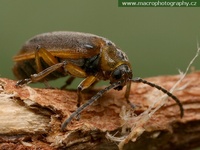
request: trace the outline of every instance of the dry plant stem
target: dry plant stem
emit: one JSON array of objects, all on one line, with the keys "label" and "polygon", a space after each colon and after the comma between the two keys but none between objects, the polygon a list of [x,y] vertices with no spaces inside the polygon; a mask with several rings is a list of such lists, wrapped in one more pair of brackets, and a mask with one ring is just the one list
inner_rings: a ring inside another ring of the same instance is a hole
[{"label": "dry plant stem", "polygon": [[[76,90],[72,91],[53,89],[39,89],[26,86],[19,88],[15,87],[16,82],[2,77],[0,80],[0,149],[6,149],[10,148],[15,149],[58,149],[62,148],[77,149],[119,149],[116,142],[120,142],[124,137],[130,133],[129,131],[135,121],[135,115],[141,115],[156,100],[163,95],[163,93],[147,85],[136,83],[132,84],[130,96],[130,101],[139,107],[135,110],[131,110],[124,97],[124,90],[120,91],[111,90],[81,113],[80,120],[73,119],[71,123],[67,127],[65,132],[61,132],[60,128],[61,124],[70,114],[76,110],[77,97]],[[200,114],[200,72],[195,72],[186,76],[180,84],[177,91],[173,92],[181,101],[185,111],[184,117],[181,120],[180,115],[179,108],[173,100],[169,99],[166,104],[151,117],[148,122],[144,124],[142,128],[145,131],[140,135],[136,136],[130,141],[124,145],[123,149],[190,149],[200,146]],[[178,75],[174,76],[162,76],[145,79],[157,84],[169,90],[177,81],[181,77]],[[85,102],[101,89],[96,89],[84,93]],[[115,137],[111,136],[115,134]]]}]

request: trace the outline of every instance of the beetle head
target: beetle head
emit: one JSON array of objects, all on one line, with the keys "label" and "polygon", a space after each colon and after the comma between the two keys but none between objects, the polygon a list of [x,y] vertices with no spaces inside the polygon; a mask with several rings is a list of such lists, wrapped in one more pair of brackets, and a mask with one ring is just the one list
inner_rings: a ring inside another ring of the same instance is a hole
[{"label": "beetle head", "polygon": [[111,74],[110,79],[111,83],[110,81],[111,84],[116,82],[120,81],[121,85],[120,83],[120,86],[116,87],[115,89],[120,90],[123,88],[132,77],[132,71],[129,65],[125,64],[123,64],[119,66],[114,69]]}]

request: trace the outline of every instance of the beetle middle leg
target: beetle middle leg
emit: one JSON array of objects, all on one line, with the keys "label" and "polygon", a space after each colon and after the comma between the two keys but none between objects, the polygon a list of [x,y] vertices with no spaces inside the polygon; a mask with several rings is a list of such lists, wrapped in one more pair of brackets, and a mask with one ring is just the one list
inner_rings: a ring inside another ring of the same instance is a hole
[{"label": "beetle middle leg", "polygon": [[72,76],[68,78],[63,86],[62,85],[60,89],[64,89],[68,86],[72,84],[71,83],[74,81],[75,77]]},{"label": "beetle middle leg", "polygon": [[[95,76],[87,76],[86,72],[84,70],[77,66],[73,64],[69,63],[67,63],[64,68],[65,68],[68,73],[73,76],[81,78],[85,78],[79,85],[77,90],[78,98],[77,107],[79,107],[81,102],[83,98],[82,97],[81,91],[83,91],[83,90],[88,88],[94,83],[98,80],[97,79]],[[73,80],[73,78],[70,79]]]},{"label": "beetle middle leg", "polygon": [[81,91],[83,91],[83,90],[88,88],[94,83],[98,80],[97,79],[95,76],[90,76],[88,77],[82,81],[79,85],[77,90],[78,98],[77,107],[79,107],[81,102],[83,98],[82,97]]}]

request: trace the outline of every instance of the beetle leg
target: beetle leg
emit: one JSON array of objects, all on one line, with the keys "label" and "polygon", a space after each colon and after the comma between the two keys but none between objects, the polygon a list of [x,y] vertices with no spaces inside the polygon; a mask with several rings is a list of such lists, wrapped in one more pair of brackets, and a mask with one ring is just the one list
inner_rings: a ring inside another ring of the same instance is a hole
[{"label": "beetle leg", "polygon": [[56,70],[57,70],[62,67],[64,66],[65,62],[60,62],[62,63],[58,63],[51,66],[45,69],[37,74],[35,74],[31,75],[31,78],[32,82],[36,82],[39,81],[44,78],[48,75]]},{"label": "beetle leg", "polygon": [[61,88],[62,89],[64,89],[72,83],[75,78],[75,77],[72,76],[68,78],[65,83]]},{"label": "beetle leg", "polygon": [[[36,51],[35,54],[35,60],[38,72],[41,72],[43,70],[42,67],[40,58],[42,58],[45,62],[46,63],[50,66],[54,65],[60,62],[51,54],[52,53],[46,50],[47,49],[42,48],[39,46],[38,46]],[[63,71],[60,69],[58,69],[58,71]]]},{"label": "beetle leg", "polygon": [[[38,52],[38,55],[36,59],[40,57],[50,66],[54,65],[55,64],[59,63],[57,59],[48,51],[46,49],[42,48],[39,46],[38,47],[36,53],[37,54]],[[38,61],[40,61],[39,59]]]},{"label": "beetle leg", "polygon": [[65,62],[61,62],[63,63],[58,63],[47,68],[40,72],[36,74],[31,75],[31,78],[27,79],[25,79],[18,81],[16,85],[19,86],[25,84],[31,83],[32,82],[36,82],[41,80],[54,71],[64,66],[65,64]]},{"label": "beetle leg", "polygon": [[88,88],[91,89],[100,81],[97,80]]},{"label": "beetle leg", "polygon": [[79,107],[82,100],[82,95],[81,91],[83,91],[83,90],[88,88],[89,87],[98,80],[97,79],[95,76],[90,76],[88,77],[81,82],[78,86],[77,92],[78,96],[77,108],[78,107]]},{"label": "beetle leg", "polygon": [[[42,48],[39,46],[38,46],[36,51],[35,52],[35,61],[36,65],[37,73],[41,72],[43,70],[40,57],[50,66],[54,65],[55,64],[59,63],[57,59],[48,51],[47,50]],[[43,79],[44,81],[44,85],[48,88],[53,88],[47,83],[49,82],[45,79]]]},{"label": "beetle leg", "polygon": [[133,109],[136,108],[136,104],[135,106],[134,104],[130,102],[129,98],[131,86],[131,81],[127,81],[126,89],[125,94],[125,98],[127,102]]},{"label": "beetle leg", "polygon": [[37,73],[41,72],[43,70],[42,67],[39,54],[39,49],[37,49],[35,53],[35,61],[36,65]]},{"label": "beetle leg", "polygon": [[82,78],[83,78],[87,77],[87,75],[85,71],[78,66],[75,65],[70,63],[65,63],[67,64],[63,67],[66,69],[66,73],[67,72],[71,75],[75,77]]}]

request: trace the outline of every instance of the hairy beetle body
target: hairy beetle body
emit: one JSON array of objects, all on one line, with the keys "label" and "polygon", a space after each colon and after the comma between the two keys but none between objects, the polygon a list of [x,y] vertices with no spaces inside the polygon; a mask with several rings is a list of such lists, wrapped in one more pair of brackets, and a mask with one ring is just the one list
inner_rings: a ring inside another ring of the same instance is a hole
[{"label": "hairy beetle body", "polygon": [[[54,32],[50,33],[46,33],[38,35],[32,38],[25,43],[22,47],[19,53],[14,57],[15,65],[13,69],[15,76],[19,79],[29,78],[33,74],[37,73],[37,66],[35,62],[35,53],[37,50],[38,46],[50,52],[52,56],[54,56],[57,62],[61,62],[65,61],[79,67],[84,70],[87,76],[93,75],[98,76],[98,80],[108,80],[111,71],[116,68],[117,62],[126,62],[127,65],[130,66],[127,57],[123,52],[116,48],[116,46],[110,41],[105,38],[97,36],[92,34],[75,32]],[[44,78],[50,80],[54,79],[68,75],[68,71],[67,73],[64,69],[55,71]],[[42,68],[44,69],[50,67],[41,57],[40,59]],[[101,54],[105,54],[102,56]],[[117,61],[114,59],[118,59]]]},{"label": "hairy beetle body", "polygon": [[[86,107],[91,104],[100,97],[108,90],[112,89],[121,90],[126,84],[125,99],[130,105],[129,96],[131,86],[131,82],[140,82],[151,86],[156,88],[169,96],[175,100],[179,106],[181,111],[181,116],[183,116],[183,109],[182,105],[178,99],[172,94],[163,88],[140,78],[132,79],[132,71],[131,66],[125,53],[119,49],[116,45],[107,39],[103,37],[97,36],[92,34],[76,32],[52,32],[38,35],[32,38],[25,43],[22,47],[20,51],[13,59],[16,62],[13,68],[13,72],[18,79],[20,79],[15,86],[19,86],[33,82],[44,82],[66,76],[70,76],[66,83],[62,88],[64,88],[72,82],[75,77],[84,78],[82,82],[79,85],[77,89],[78,100],[77,105],[79,108],[63,123],[61,129],[64,130],[66,126],[72,119],[74,117],[80,114],[84,109]],[[86,103],[79,107],[81,102],[82,98],[81,91],[88,88],[94,84],[100,80],[110,80],[110,85],[104,89],[100,91],[94,96]]]}]

